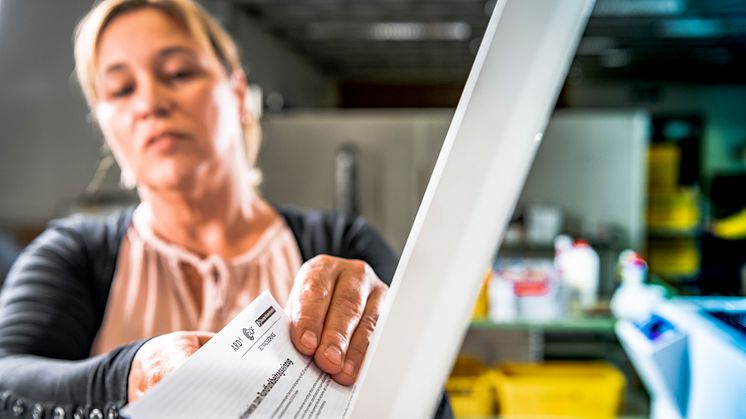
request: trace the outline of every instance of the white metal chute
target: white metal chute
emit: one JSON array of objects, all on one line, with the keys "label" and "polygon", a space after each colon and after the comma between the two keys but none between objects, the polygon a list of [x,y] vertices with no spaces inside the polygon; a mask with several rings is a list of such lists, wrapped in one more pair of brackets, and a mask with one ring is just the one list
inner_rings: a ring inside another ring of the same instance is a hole
[{"label": "white metal chute", "polygon": [[347,413],[348,418],[424,418],[431,415],[466,329],[482,278],[516,203],[593,4],[593,0],[499,0],[495,8],[408,239],[356,389],[356,395]]}]

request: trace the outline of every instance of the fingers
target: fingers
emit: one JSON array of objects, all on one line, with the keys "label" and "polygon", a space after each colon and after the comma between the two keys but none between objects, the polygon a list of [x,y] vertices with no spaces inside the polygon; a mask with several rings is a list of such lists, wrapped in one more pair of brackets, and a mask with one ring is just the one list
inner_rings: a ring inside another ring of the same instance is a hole
[{"label": "fingers", "polygon": [[334,380],[343,385],[352,385],[356,380],[366,354],[378,320],[380,312],[387,290],[386,286],[380,286],[373,290],[368,298],[365,309],[353,334],[346,355],[344,365],[342,371],[332,376]]},{"label": "fingers", "polygon": [[197,331],[193,331],[195,332],[187,332],[191,334],[196,338],[197,342],[197,349],[198,349],[205,345],[211,338],[215,336],[215,333],[209,332]]},{"label": "fingers", "polygon": [[145,382],[147,378],[139,360],[136,356],[131,365],[128,380],[128,402],[131,403],[140,398],[144,394]]},{"label": "fingers", "polygon": [[314,258],[303,265],[296,278],[294,286],[289,299],[288,312],[291,323],[291,338],[296,348],[305,355],[310,356],[314,354],[318,348],[326,314],[330,304],[338,274],[338,268],[336,258],[321,255]]},{"label": "fingers", "polygon": [[161,361],[164,365],[167,373],[179,367],[192,355],[211,339],[215,333],[196,331],[181,331],[172,333],[162,336],[170,338],[170,347],[166,347],[160,348],[160,353],[167,356],[167,362]]},{"label": "fingers", "polygon": [[344,362],[351,339],[364,311],[371,289],[371,281],[367,280],[366,263],[358,261],[346,261],[344,268],[338,277],[331,303],[327,312],[321,337],[321,342],[314,356],[317,365],[323,370],[331,374],[337,374],[343,370]]},{"label": "fingers", "polygon": [[214,333],[193,331],[195,332],[175,332],[155,337],[144,344],[136,353],[131,366],[128,381],[128,401],[132,402],[138,399],[171,372],[180,366],[201,347],[214,336]]},{"label": "fingers", "polygon": [[375,274],[368,264],[363,261],[339,258],[323,255],[310,260],[304,264],[296,279],[288,302],[287,311],[291,321],[290,333],[293,343],[298,350],[308,356],[313,356],[316,364],[324,371],[333,375],[334,379],[343,384],[352,384],[355,380],[365,355],[377,321],[381,305],[386,293],[387,287]]}]

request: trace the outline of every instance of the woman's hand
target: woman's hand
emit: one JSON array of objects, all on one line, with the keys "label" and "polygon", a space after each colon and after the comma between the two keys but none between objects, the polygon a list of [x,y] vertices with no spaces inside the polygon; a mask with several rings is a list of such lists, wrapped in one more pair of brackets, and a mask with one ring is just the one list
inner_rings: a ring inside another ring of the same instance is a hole
[{"label": "woman's hand", "polygon": [[169,373],[183,364],[186,360],[212,337],[215,333],[194,331],[188,332],[180,331],[157,336],[144,344],[137,352],[131,366],[128,384],[128,400],[131,404],[159,382]]},{"label": "woman's hand", "polygon": [[326,255],[320,255],[306,262],[301,268],[296,278],[287,306],[287,311],[291,321],[291,337],[296,348],[305,355],[313,356],[316,363],[321,369],[332,375],[333,379],[343,385],[350,385],[354,383],[372,337],[383,301],[388,288],[377,276],[369,265],[364,261],[339,258]]}]

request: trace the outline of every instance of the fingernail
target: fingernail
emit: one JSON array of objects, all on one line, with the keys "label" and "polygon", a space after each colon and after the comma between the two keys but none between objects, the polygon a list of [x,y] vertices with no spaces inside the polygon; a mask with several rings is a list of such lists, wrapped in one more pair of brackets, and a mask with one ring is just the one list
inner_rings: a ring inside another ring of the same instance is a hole
[{"label": "fingernail", "polygon": [[343,370],[344,373],[350,376],[354,376],[355,367],[353,362],[349,360],[348,359],[345,363]]},{"label": "fingernail", "polygon": [[305,346],[309,348],[316,348],[318,341],[315,334],[311,331],[307,330],[302,334],[301,339],[301,343]]},{"label": "fingernail", "polygon": [[324,352],[324,354],[329,361],[336,365],[342,364],[342,354],[340,349],[334,346],[329,345]]}]

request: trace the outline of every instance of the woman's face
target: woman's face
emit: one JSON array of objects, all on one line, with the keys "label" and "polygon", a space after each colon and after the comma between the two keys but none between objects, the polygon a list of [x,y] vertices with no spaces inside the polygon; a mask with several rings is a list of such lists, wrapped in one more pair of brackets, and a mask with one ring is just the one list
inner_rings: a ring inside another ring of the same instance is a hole
[{"label": "woman's face", "polygon": [[124,13],[111,21],[99,38],[95,77],[96,100],[94,111],[108,143],[123,170],[134,177],[138,185],[154,191],[195,187],[227,172],[242,152],[242,132],[241,121],[245,84],[241,75],[228,76],[215,55],[202,49],[183,27],[166,13],[151,7]]}]

